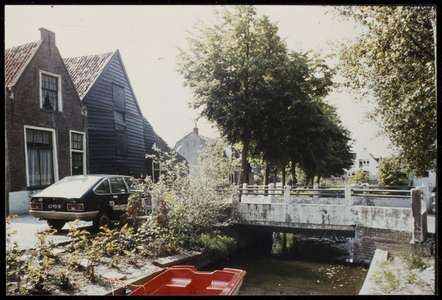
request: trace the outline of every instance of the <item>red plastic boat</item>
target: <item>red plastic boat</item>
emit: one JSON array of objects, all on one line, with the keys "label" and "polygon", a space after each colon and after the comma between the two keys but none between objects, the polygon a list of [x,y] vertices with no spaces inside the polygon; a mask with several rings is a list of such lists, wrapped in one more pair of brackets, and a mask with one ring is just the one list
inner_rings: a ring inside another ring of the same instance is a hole
[{"label": "red plastic boat", "polygon": [[246,271],[242,270],[226,268],[212,272],[197,271],[193,266],[172,266],[128,295],[130,296],[139,295],[237,295],[241,286]]}]

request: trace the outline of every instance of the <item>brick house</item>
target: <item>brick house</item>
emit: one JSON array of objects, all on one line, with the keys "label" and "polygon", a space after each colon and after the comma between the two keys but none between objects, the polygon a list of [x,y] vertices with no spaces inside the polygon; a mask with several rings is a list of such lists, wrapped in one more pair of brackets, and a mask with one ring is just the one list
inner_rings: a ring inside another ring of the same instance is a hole
[{"label": "brick house", "polygon": [[5,114],[6,146],[6,170],[9,180],[9,195],[10,213],[26,213],[29,208],[29,199],[32,194],[67,176],[88,173],[87,158],[87,120],[86,113],[55,43],[55,33],[40,27],[41,36],[40,40],[5,50]]}]

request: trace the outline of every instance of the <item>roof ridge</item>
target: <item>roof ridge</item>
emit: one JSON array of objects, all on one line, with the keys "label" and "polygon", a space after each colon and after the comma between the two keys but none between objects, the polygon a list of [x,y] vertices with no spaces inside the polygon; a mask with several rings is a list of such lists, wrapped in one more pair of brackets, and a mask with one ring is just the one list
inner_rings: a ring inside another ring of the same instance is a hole
[{"label": "roof ridge", "polygon": [[107,65],[116,52],[117,51],[90,55],[67,58],[63,58],[63,61],[73,82],[78,94],[82,100],[86,95],[104,70]]},{"label": "roof ridge", "polygon": [[67,57],[63,58],[64,61],[66,58],[66,60],[79,58],[86,57],[101,56],[114,54],[117,51],[112,51],[114,52],[107,52],[99,54],[82,55],[81,56]]}]

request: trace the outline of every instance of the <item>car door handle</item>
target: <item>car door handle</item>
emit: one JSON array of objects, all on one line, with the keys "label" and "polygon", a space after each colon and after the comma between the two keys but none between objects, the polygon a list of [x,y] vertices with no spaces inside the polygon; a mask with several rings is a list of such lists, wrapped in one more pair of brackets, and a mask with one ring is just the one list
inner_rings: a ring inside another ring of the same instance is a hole
[{"label": "car door handle", "polygon": [[115,199],[119,197],[117,196],[113,196],[114,199],[115,197]]}]

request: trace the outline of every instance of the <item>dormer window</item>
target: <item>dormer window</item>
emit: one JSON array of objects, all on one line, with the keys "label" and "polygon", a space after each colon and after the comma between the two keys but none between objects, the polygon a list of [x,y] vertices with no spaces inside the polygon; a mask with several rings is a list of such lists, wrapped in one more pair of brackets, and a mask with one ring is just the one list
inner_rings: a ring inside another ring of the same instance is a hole
[{"label": "dormer window", "polygon": [[61,76],[42,71],[40,72],[41,88],[41,108],[46,110],[57,111],[62,111],[61,104]]}]

